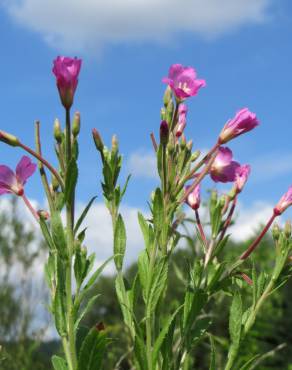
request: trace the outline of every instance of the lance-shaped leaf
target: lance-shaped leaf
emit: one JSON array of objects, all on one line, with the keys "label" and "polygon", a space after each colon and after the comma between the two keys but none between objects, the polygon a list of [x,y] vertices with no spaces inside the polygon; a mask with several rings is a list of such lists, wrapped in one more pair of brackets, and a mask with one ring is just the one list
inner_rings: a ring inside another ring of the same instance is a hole
[{"label": "lance-shaped leaf", "polygon": [[175,320],[176,316],[182,307],[183,306],[179,306],[173,314],[169,316],[163,324],[162,329],[159,334],[155,342],[153,347],[152,360],[152,367],[154,370],[157,365],[157,362],[159,354],[159,352],[166,338],[171,327],[172,322]]},{"label": "lance-shaped leaf", "polygon": [[75,158],[72,157],[69,163],[69,165],[67,171],[68,176],[66,176],[66,181],[64,194],[65,202],[68,202],[72,200],[77,182],[78,174],[78,169],[77,164]]},{"label": "lance-shaped leaf", "polygon": [[54,355],[52,358],[52,362],[54,369],[55,370],[68,370],[67,364],[65,360],[62,358],[58,356]]},{"label": "lance-shaped leaf", "polygon": [[100,331],[95,327],[89,331],[82,344],[78,358],[78,370],[102,370],[102,364],[107,343],[106,335],[105,335],[104,331]]},{"label": "lance-shaped leaf", "polygon": [[114,236],[114,252],[115,254],[114,258],[116,266],[116,267],[118,271],[122,269],[124,256],[126,247],[126,231],[125,227],[124,222],[121,215],[119,214],[115,225]]},{"label": "lance-shaped leaf", "polygon": [[53,212],[51,216],[51,220],[52,238],[57,248],[57,249],[61,256],[66,256],[67,254],[67,247],[65,235],[63,226],[61,218],[59,213],[57,212]]},{"label": "lance-shaped leaf", "polygon": [[74,230],[74,234],[75,236],[77,232],[82,223],[91,207],[93,203],[97,197],[95,195],[89,202],[78,219],[75,226]]},{"label": "lance-shaped leaf", "polygon": [[90,310],[92,308],[100,294],[96,295],[95,295],[89,299],[89,300],[83,309],[80,313],[76,321],[74,326],[75,330],[77,330],[80,322]]},{"label": "lance-shaped leaf", "polygon": [[231,341],[231,345],[229,349],[228,356],[228,364],[232,364],[236,357],[238,352],[241,339],[242,327],[242,317],[243,313],[241,296],[239,292],[235,292],[231,306],[230,310],[229,323],[229,332]]},{"label": "lance-shaped leaf", "polygon": [[161,231],[163,226],[165,222],[164,218],[163,205],[163,199],[161,189],[157,188],[155,192],[153,203],[153,218],[154,228],[156,232],[157,233]]}]

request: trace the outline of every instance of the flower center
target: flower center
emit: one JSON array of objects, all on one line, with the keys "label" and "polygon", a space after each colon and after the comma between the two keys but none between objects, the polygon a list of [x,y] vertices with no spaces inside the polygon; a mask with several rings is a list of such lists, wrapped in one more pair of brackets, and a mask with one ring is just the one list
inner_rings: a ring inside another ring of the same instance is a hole
[{"label": "flower center", "polygon": [[188,87],[187,82],[181,83],[183,82],[179,82],[178,87],[186,93],[190,93],[191,89]]}]

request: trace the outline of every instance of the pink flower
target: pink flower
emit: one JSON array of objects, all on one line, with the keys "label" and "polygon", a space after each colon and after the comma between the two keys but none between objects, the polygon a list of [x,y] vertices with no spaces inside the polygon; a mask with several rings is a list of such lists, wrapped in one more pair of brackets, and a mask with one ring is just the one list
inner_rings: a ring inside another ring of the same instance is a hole
[{"label": "pink flower", "polygon": [[225,183],[234,181],[236,176],[236,171],[241,165],[237,162],[232,160],[233,155],[231,150],[226,147],[220,147],[217,155],[211,167],[210,171],[210,175],[213,181],[217,182],[221,182]]},{"label": "pink flower", "polygon": [[35,172],[36,168],[36,164],[32,163],[29,157],[23,156],[17,165],[15,173],[8,167],[4,165],[0,165],[0,195],[7,193],[13,193],[17,195],[22,196],[24,192],[24,186],[28,178]]},{"label": "pink flower", "polygon": [[[188,196],[186,200],[186,202],[193,210],[197,210],[200,206],[200,185],[198,184],[194,189]],[[184,189],[187,191],[190,187],[191,186],[188,186]]]},{"label": "pink flower", "polygon": [[221,132],[219,137],[219,141],[221,144],[225,143],[238,136],[253,129],[260,124],[256,116],[256,114],[249,111],[248,108],[244,108],[237,112],[234,118],[229,120],[225,125]]},{"label": "pink flower", "polygon": [[291,204],[292,206],[292,185],[291,185],[286,193],[282,196],[280,200],[274,209],[274,213],[277,215],[281,215]]},{"label": "pink flower", "polygon": [[178,110],[178,121],[176,129],[176,137],[180,137],[182,134],[186,126],[186,120],[187,110],[188,110],[186,105],[184,104],[180,104]]},{"label": "pink flower", "polygon": [[81,59],[59,56],[53,61],[54,65],[52,70],[57,80],[57,85],[62,103],[65,108],[68,109],[73,105],[74,94],[77,87],[78,81],[78,77],[80,70],[82,61]]},{"label": "pink flower", "polygon": [[251,169],[250,165],[244,164],[246,165],[242,165],[237,168],[235,174],[235,182],[236,192],[239,193],[241,192],[250,174]]},{"label": "pink flower", "polygon": [[205,80],[201,80],[196,78],[196,71],[191,67],[185,67],[180,64],[174,64],[170,67],[168,77],[163,78],[163,82],[169,85],[177,99],[181,101],[189,97],[193,96],[197,94],[200,88],[206,86]]}]

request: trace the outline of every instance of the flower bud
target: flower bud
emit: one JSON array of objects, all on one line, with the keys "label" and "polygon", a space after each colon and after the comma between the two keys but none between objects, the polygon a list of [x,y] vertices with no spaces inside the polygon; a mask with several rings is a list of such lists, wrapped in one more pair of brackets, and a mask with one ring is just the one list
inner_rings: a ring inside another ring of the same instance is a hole
[{"label": "flower bud", "polygon": [[100,135],[98,131],[94,128],[92,131],[93,139],[97,150],[101,152],[102,153],[103,151],[104,145]]},{"label": "flower bud", "polygon": [[166,120],[166,109],[165,108],[161,108],[160,115],[160,117],[162,121],[165,120]]},{"label": "flower bud", "polygon": [[272,234],[273,238],[275,241],[279,240],[281,230],[278,224],[279,223],[274,223],[273,227],[272,228]]},{"label": "flower bud", "polygon": [[193,154],[192,152],[191,158],[191,162],[195,162],[197,160],[201,153],[200,150],[195,151]]},{"label": "flower bud", "polygon": [[14,147],[19,146],[19,142],[18,138],[13,135],[10,134],[3,131],[0,131],[0,141],[1,141],[9,145]]},{"label": "flower bud", "polygon": [[119,148],[118,139],[116,135],[113,135],[112,138],[112,151],[113,153],[117,153]]},{"label": "flower bud", "polygon": [[63,139],[61,128],[60,122],[56,117],[54,124],[54,137],[57,142],[60,143],[62,142],[62,137]]},{"label": "flower bud", "polygon": [[52,188],[55,193],[57,191],[59,187],[59,183],[55,176],[52,176]]},{"label": "flower bud", "polygon": [[172,92],[170,87],[168,85],[167,87],[164,94],[163,99],[164,106],[167,107],[169,103],[172,99]]},{"label": "flower bud", "polygon": [[167,122],[171,122],[173,116],[174,106],[172,99],[171,101],[169,101],[166,111],[166,117]]},{"label": "flower bud", "polygon": [[181,138],[180,146],[182,150],[184,150],[187,144],[186,143],[186,139],[185,135],[182,135]]},{"label": "flower bud", "polygon": [[162,145],[166,145],[168,141],[169,133],[169,129],[168,125],[166,121],[162,121],[160,125],[160,142]]},{"label": "flower bud", "polygon": [[75,138],[79,135],[80,129],[80,113],[78,112],[77,111],[74,115],[72,126],[72,133]]},{"label": "flower bud", "polygon": [[290,238],[291,236],[292,228],[291,221],[289,220],[287,220],[284,227],[284,233],[286,237],[286,238]]},{"label": "flower bud", "polygon": [[186,145],[187,148],[190,152],[192,150],[193,142],[192,140],[189,140]]},{"label": "flower bud", "polygon": [[44,221],[49,219],[50,215],[49,214],[46,210],[38,210],[37,213],[41,220],[45,220]]},{"label": "flower bud", "polygon": [[170,133],[169,136],[168,144],[167,145],[167,149],[170,154],[174,152],[175,148],[175,141],[173,133]]}]

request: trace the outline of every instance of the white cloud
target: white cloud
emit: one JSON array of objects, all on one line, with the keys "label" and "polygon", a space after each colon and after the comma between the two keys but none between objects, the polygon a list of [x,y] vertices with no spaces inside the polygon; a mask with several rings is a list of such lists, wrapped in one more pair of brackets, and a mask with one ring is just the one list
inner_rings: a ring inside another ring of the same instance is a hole
[{"label": "white cloud", "polygon": [[261,182],[273,179],[278,177],[284,175],[290,174],[291,179],[292,177],[292,157],[291,153],[284,153],[274,152],[262,156],[255,159],[251,162],[252,169],[252,173],[251,180],[255,182]]},{"label": "white cloud", "polygon": [[128,170],[133,176],[137,177],[154,179],[158,179],[157,168],[157,164],[155,153],[151,152],[138,151],[131,154],[127,162],[127,166]]},{"label": "white cloud", "polygon": [[52,46],[70,52],[78,52],[87,50],[94,51],[100,50],[104,45],[125,42],[139,42],[143,41],[158,42],[172,40],[174,36],[184,32],[198,34],[207,37],[214,37],[249,23],[260,23],[265,21],[268,16],[268,9],[272,0],[204,0],[165,0],[109,0],[105,1],[91,0],[0,0],[2,4],[16,21],[34,31],[40,33],[46,42]]}]

